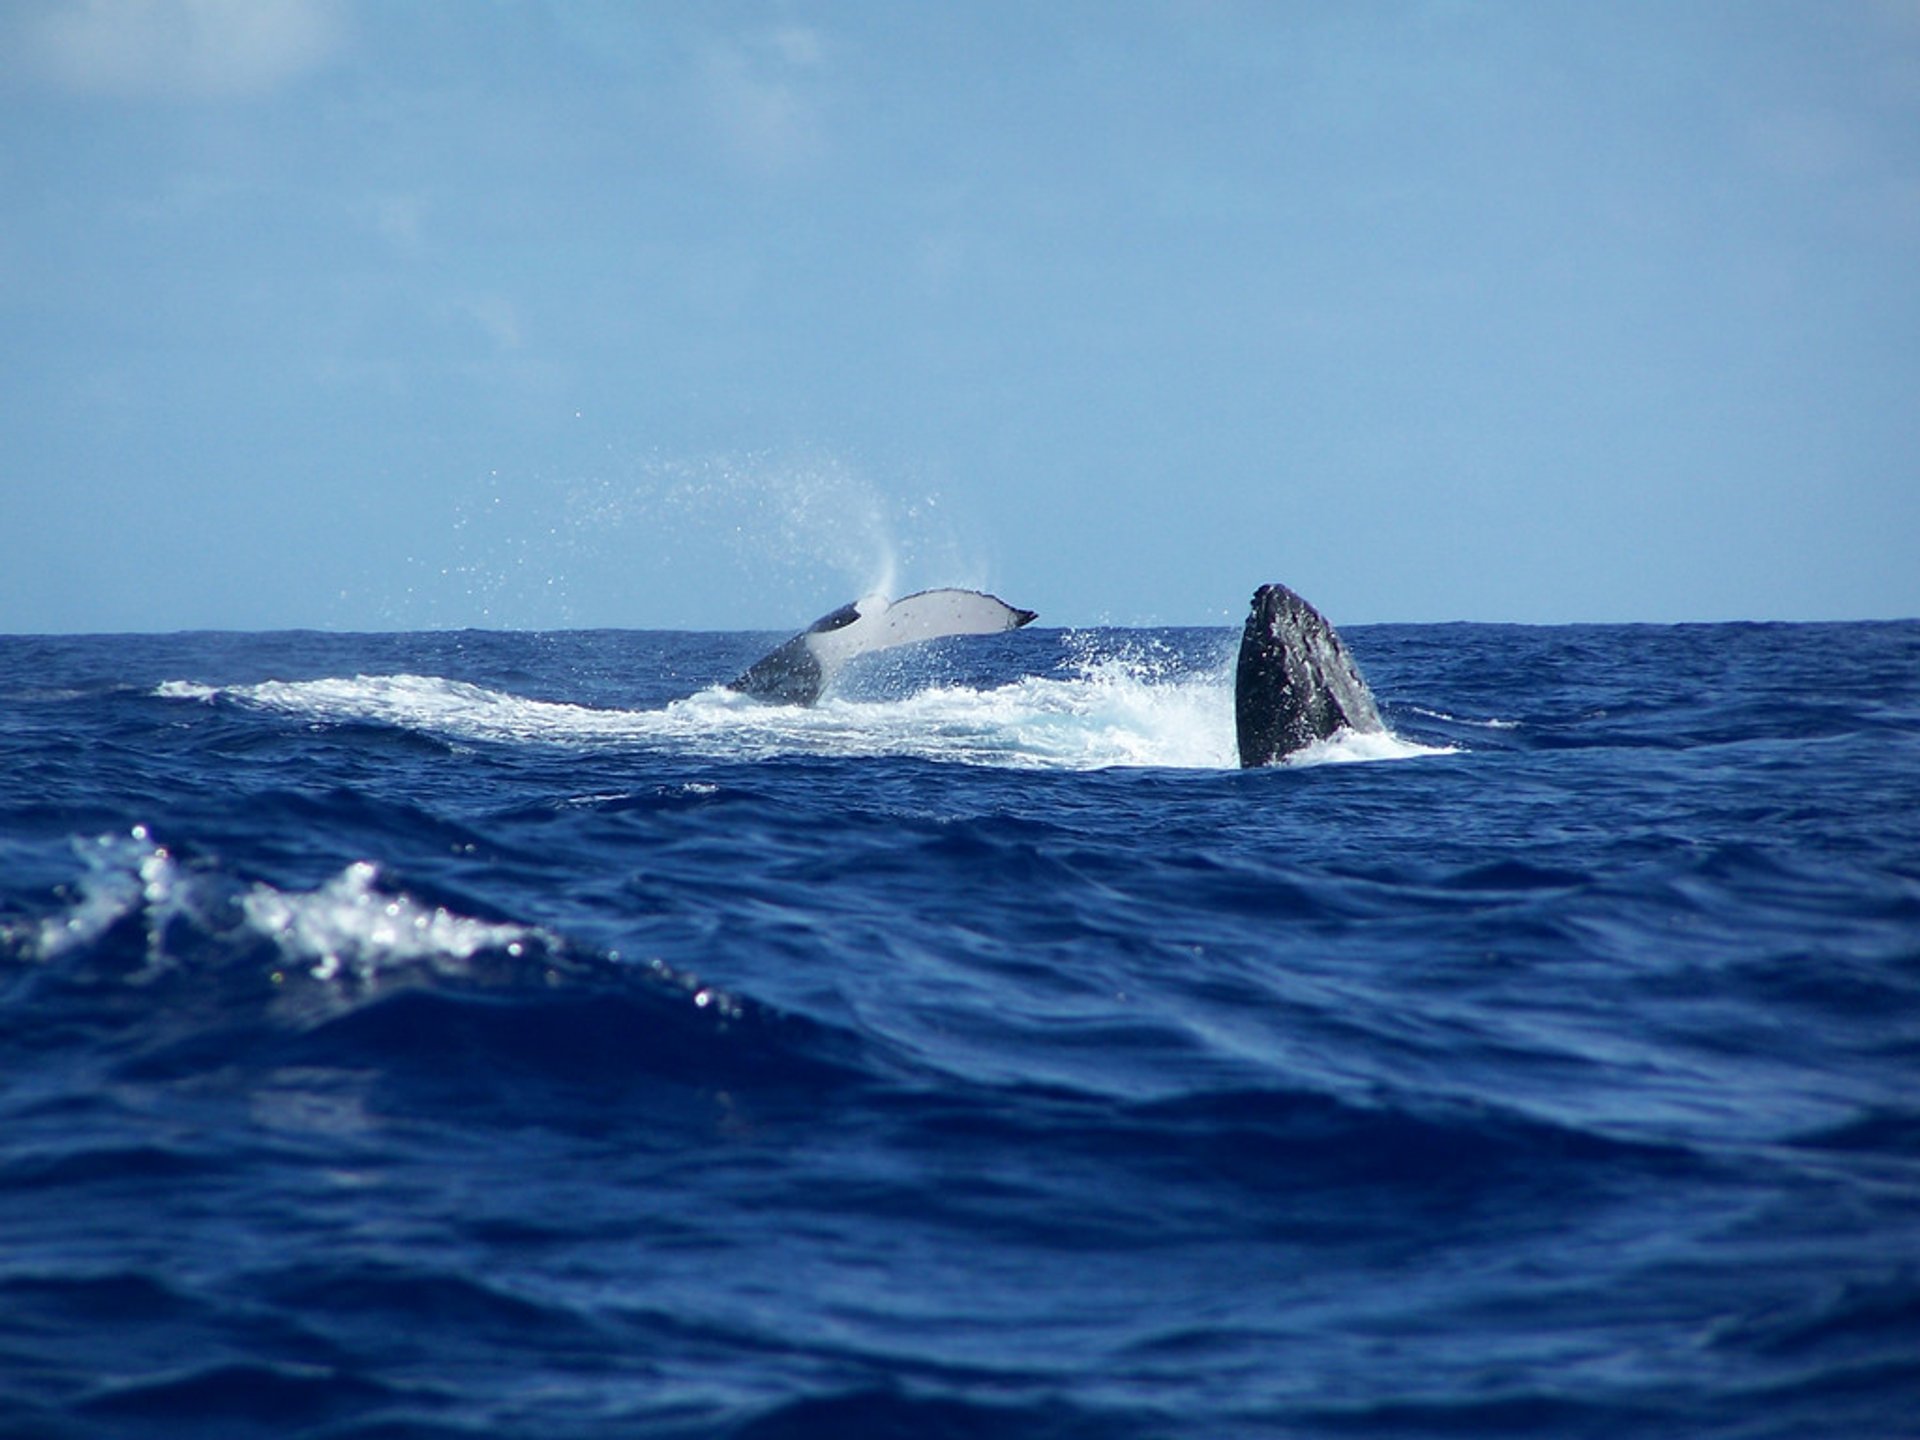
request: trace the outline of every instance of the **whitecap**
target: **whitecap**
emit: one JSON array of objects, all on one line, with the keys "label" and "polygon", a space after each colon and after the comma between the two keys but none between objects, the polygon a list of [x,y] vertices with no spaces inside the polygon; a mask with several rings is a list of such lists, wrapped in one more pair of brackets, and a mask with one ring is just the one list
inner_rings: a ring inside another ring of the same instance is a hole
[{"label": "whitecap", "polygon": [[324,982],[347,980],[369,985],[393,969],[424,966],[440,974],[464,975],[475,954],[496,949],[518,959],[534,945],[551,946],[551,937],[529,926],[464,917],[443,907],[423,904],[409,895],[378,889],[378,867],[368,861],[354,862],[331,881],[312,892],[287,892],[259,883],[240,898],[241,909],[249,925],[272,941],[290,961],[306,966],[313,978]]},{"label": "whitecap", "polygon": [[63,913],[11,929],[12,938],[25,940],[27,950],[38,959],[51,960],[89,947],[128,917],[142,914],[146,927],[149,971],[162,964],[164,932],[172,918],[190,906],[189,890],[177,860],[167,846],[155,843],[146,825],[135,825],[128,830],[72,842],[84,868],[77,882],[78,897]]}]

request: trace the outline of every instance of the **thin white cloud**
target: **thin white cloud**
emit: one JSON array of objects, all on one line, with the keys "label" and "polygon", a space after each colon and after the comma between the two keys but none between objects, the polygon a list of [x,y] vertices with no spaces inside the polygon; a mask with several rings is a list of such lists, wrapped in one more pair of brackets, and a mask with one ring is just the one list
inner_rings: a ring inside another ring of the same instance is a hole
[{"label": "thin white cloud", "polygon": [[706,53],[703,73],[708,103],[723,140],[736,159],[763,173],[780,174],[804,167],[826,153],[826,136],[818,99],[818,77],[825,64],[826,48],[818,31],[790,24],[738,40],[713,44]]},{"label": "thin white cloud", "polygon": [[777,27],[767,32],[763,39],[764,45],[787,65],[806,68],[817,67],[826,59],[826,47],[819,31],[803,25],[791,24]]},{"label": "thin white cloud", "polygon": [[380,193],[366,197],[354,206],[355,218],[393,248],[400,255],[412,257],[424,254],[427,248],[429,206],[425,196],[414,193]]},{"label": "thin white cloud", "polygon": [[484,338],[495,353],[518,350],[522,342],[522,332],[518,309],[506,296],[490,293],[463,294],[447,307],[447,317],[461,328]]},{"label": "thin white cloud", "polygon": [[45,10],[30,24],[30,40],[44,74],[55,83],[73,92],[118,98],[244,99],[266,94],[326,63],[341,48],[344,27],[333,0],[66,0]]}]

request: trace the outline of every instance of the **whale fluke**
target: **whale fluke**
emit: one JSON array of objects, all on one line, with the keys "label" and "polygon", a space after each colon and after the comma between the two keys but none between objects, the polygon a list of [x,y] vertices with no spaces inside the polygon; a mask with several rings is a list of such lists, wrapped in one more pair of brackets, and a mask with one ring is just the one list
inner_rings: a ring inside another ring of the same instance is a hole
[{"label": "whale fluke", "polygon": [[1016,608],[983,592],[955,589],[922,591],[893,602],[875,595],[836,609],[753,664],[726,687],[763,700],[806,706],[814,704],[839,671],[855,657],[898,646],[954,635],[999,633],[1026,625],[1036,618],[1036,612]]},{"label": "whale fluke", "polygon": [[1373,698],[1342,638],[1313,606],[1283,585],[1268,583],[1255,592],[1239,650],[1235,693],[1236,731],[1242,768],[1265,766],[1342,729],[1374,733],[1385,729]]}]

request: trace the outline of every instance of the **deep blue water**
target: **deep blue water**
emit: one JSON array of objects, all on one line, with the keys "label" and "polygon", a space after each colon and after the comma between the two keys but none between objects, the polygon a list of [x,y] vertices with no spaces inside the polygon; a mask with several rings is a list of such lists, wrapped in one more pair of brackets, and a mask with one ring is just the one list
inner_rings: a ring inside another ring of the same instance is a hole
[{"label": "deep blue water", "polygon": [[712,690],[774,636],[625,633],[0,638],[0,1434],[626,1437],[1885,1436],[1920,1434],[1920,623],[1814,626],[1357,628],[1348,635],[1397,737],[1254,773],[1232,767],[1228,631],[1026,631],[905,657],[814,712],[779,711]]}]

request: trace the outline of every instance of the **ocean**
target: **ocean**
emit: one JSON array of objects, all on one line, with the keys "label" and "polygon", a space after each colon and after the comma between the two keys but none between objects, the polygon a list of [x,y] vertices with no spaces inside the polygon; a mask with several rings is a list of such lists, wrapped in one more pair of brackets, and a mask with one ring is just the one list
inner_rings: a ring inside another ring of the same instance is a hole
[{"label": "ocean", "polygon": [[1920,1435],[1920,622],[1818,625],[1354,627],[1346,632],[1391,733],[1336,739],[1269,770],[1234,765],[1229,630],[1026,630],[877,658],[817,709],[768,707],[716,687],[782,635],[632,632],[0,637],[0,1433],[10,1437],[856,1437],[1212,1440],[1216,1437],[1883,1437]]}]

